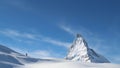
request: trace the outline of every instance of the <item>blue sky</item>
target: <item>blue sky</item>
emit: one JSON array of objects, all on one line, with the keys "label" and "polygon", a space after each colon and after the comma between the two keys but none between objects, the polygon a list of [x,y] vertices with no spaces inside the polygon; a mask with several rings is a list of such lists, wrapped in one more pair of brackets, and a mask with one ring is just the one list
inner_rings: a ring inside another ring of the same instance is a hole
[{"label": "blue sky", "polygon": [[73,42],[76,33],[79,33],[85,38],[89,45],[89,47],[93,48],[94,50],[108,58],[111,62],[118,63],[120,63],[120,58],[119,60],[120,54],[119,50],[120,46],[120,5],[120,1],[118,0],[0,0],[0,44],[2,44],[9,47],[14,49],[22,53],[26,53],[27,52],[30,56],[43,58],[63,58],[66,56],[68,48],[71,46],[69,45]]}]

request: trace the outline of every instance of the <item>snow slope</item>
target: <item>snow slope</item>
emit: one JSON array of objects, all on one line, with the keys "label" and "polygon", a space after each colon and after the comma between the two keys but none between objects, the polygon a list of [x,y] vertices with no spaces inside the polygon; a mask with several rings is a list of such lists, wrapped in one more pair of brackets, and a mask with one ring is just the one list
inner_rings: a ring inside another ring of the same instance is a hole
[{"label": "snow slope", "polygon": [[14,50],[11,49],[4,46],[0,45],[0,68],[91,68],[89,67],[94,68],[120,68],[120,65],[108,63],[98,63],[100,64],[96,63],[86,63],[74,62],[63,59],[62,60],[60,59],[39,59],[33,58],[26,56],[14,51]]},{"label": "snow slope", "polygon": [[56,62],[40,62],[32,64],[26,64],[25,66],[19,67],[17,68],[120,68],[120,65],[108,63],[82,63],[78,62],[66,61],[58,61]]},{"label": "snow slope", "polygon": [[94,51],[93,49],[89,48],[87,43],[83,37],[79,34],[77,34],[77,36],[70,49],[68,54],[66,58],[68,60],[77,61],[84,62],[88,62],[92,63],[90,62],[95,63],[109,63],[109,62],[106,58],[99,54]]},{"label": "snow slope", "polygon": [[41,59],[37,59],[26,56],[14,51],[14,50],[11,49],[7,47],[0,45],[0,68],[2,67],[3,68],[12,68],[17,65],[24,65],[26,63],[36,62],[40,60]]}]

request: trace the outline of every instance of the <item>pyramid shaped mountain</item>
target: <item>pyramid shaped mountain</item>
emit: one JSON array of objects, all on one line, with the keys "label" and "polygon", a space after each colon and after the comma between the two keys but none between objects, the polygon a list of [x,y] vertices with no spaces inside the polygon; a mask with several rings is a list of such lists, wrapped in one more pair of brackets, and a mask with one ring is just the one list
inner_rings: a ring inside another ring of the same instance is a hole
[{"label": "pyramid shaped mountain", "polygon": [[77,34],[76,38],[71,47],[70,48],[69,52],[66,58],[68,60],[77,61],[84,62],[97,63],[109,63],[109,62],[106,58],[99,54],[94,51],[93,49],[89,48],[87,43],[83,37],[79,34]]}]

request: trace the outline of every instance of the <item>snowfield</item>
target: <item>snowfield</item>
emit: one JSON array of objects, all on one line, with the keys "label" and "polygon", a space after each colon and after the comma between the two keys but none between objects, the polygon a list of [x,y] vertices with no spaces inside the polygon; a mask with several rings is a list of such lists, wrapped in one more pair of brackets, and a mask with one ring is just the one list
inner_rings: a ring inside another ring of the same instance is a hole
[{"label": "snowfield", "polygon": [[28,56],[26,56],[15,51],[7,47],[0,45],[0,68],[120,68],[120,65],[109,63],[83,63],[79,61],[74,61],[62,59],[42,59],[32,58]]},{"label": "snowfield", "polygon": [[78,62],[64,61],[59,61],[61,62],[56,61],[58,62],[54,61],[56,62],[50,61],[46,62],[39,62],[31,64],[27,64],[23,66],[17,68],[120,68],[120,65],[108,63],[82,63]]}]

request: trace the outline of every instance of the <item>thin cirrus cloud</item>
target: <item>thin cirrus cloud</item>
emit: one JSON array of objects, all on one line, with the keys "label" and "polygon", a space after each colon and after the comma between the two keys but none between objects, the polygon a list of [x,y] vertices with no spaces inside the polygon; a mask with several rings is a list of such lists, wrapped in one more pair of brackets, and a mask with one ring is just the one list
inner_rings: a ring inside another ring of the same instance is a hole
[{"label": "thin cirrus cloud", "polygon": [[44,41],[52,44],[60,46],[65,46],[63,47],[69,48],[69,47],[71,43],[63,42],[49,38],[42,39],[44,40]]},{"label": "thin cirrus cloud", "polygon": [[[2,35],[3,37],[3,35],[8,37],[9,38],[13,39],[11,40],[26,42],[26,43],[30,43],[31,45],[32,42],[37,43],[37,41],[42,41],[43,42],[52,44],[56,46],[61,46],[67,48],[69,47],[70,43],[64,42],[59,41],[45,36],[42,36],[38,34],[29,33],[25,32],[21,32],[16,30],[8,29],[3,29],[5,30],[0,30],[0,35]],[[29,52],[29,56],[39,58],[54,58],[57,57],[55,58],[60,57],[60,55],[56,53],[49,50],[34,50],[36,51]],[[21,53],[25,53],[26,52],[27,54],[27,51],[23,49],[24,50],[22,50],[18,48],[13,47],[11,48]],[[31,40],[33,41],[30,41]]]},{"label": "thin cirrus cloud", "polygon": [[73,35],[75,35],[76,32],[73,32],[75,31],[70,28],[63,25],[61,25],[60,28],[69,33]]},{"label": "thin cirrus cloud", "polygon": [[1,30],[0,33],[5,35],[11,38],[24,38],[36,40],[36,35],[28,33],[22,33],[22,32],[10,29],[4,29],[6,30]]},{"label": "thin cirrus cloud", "polygon": [[82,34],[83,35],[93,35],[93,33],[87,29],[81,26],[81,27],[78,28],[80,29],[75,29],[70,26],[64,25],[60,25],[59,27],[63,30],[74,36],[78,33]]},{"label": "thin cirrus cloud", "polygon": [[10,38],[14,40],[22,42],[20,41],[24,42],[29,43],[40,41],[46,42],[57,46],[62,46],[66,48],[69,47],[70,43],[60,41],[53,39],[49,37],[43,36],[39,34],[28,33],[26,32],[22,32],[15,30],[10,29],[6,29],[4,30],[0,30],[0,34],[1,34]]}]

